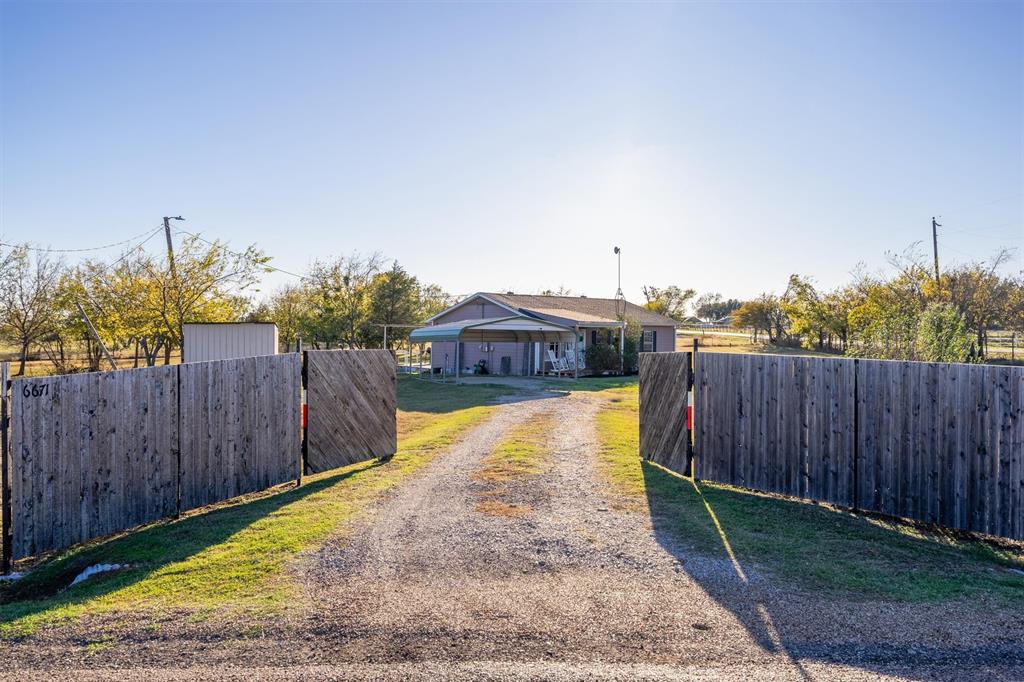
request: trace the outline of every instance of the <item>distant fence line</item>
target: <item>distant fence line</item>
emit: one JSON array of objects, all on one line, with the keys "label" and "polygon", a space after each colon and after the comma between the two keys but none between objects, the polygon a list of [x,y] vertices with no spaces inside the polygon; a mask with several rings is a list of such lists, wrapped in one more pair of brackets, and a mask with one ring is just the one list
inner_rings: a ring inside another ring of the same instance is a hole
[{"label": "distant fence line", "polygon": [[[694,390],[693,472],[694,477],[999,536],[1024,539],[1024,368],[1014,367],[764,355],[697,353],[693,360]],[[666,458],[664,449],[643,449],[643,445],[671,439],[686,415],[676,407],[666,411],[643,397],[669,392],[676,401],[680,389],[644,387],[645,380],[677,386],[671,372],[659,367],[681,362],[670,354],[651,354],[640,363],[648,366],[647,375],[641,373],[641,454],[658,462]],[[682,473],[677,455],[668,466]]]},{"label": "distant fence line", "polygon": [[[107,372],[19,379],[10,382],[10,429],[3,429],[5,444],[3,468],[10,485],[4,487],[4,559],[17,559],[63,548],[206,505],[301,478],[303,463],[303,355],[286,354]],[[376,367],[376,374],[351,374],[332,388],[344,403],[316,405],[312,411],[326,420],[349,404],[377,400],[378,410],[362,415],[358,427],[378,435],[372,449],[357,441],[347,447],[344,463],[393,454],[396,440],[378,434],[394,434],[394,371],[391,363],[390,381],[379,356],[387,351],[324,351],[325,363]]]}]

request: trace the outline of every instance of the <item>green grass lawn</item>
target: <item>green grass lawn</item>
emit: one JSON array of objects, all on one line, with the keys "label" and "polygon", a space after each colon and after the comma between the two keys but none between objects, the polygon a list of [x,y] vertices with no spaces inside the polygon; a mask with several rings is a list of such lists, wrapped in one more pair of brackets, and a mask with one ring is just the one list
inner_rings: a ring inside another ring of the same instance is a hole
[{"label": "green grass lawn", "polygon": [[[301,601],[299,591],[284,571],[300,552],[318,547],[329,535],[351,520],[377,496],[429,462],[438,453],[487,416],[496,397],[511,392],[507,387],[436,385],[403,378],[399,383],[399,445],[397,454],[387,463],[366,462],[307,478],[300,488],[286,487],[187,515],[180,520],[155,523],[125,535],[76,547],[36,567],[25,579],[0,587],[0,636],[24,636],[42,626],[76,619],[84,615],[152,609],[184,609],[199,619],[219,613],[274,613]],[[83,568],[98,563],[131,564],[131,569],[100,576],[61,592]]]},{"label": "green grass lawn", "polygon": [[605,476],[624,497],[626,507],[652,514],[656,531],[701,553],[735,560],[739,570],[766,569],[773,575],[811,589],[828,590],[847,597],[917,602],[982,597],[1024,604],[1024,577],[1006,569],[1024,569],[1024,543],[991,543],[959,535],[945,534],[909,524],[858,515],[821,505],[753,493],[723,485],[684,478],[638,458],[638,401],[636,388],[623,388],[608,393],[612,400],[598,415],[598,427],[602,442],[601,467]]}]

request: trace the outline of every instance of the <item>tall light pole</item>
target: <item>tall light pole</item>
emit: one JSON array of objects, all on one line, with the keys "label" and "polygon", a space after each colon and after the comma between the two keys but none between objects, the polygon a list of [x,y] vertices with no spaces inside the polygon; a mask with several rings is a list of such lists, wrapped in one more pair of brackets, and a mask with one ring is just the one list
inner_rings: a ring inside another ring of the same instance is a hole
[{"label": "tall light pole", "polygon": [[620,321],[619,347],[620,363],[620,375],[624,375],[624,353],[625,331],[625,310],[626,312],[625,299],[621,287],[621,250],[618,246],[614,246],[614,253],[617,257],[618,263],[618,270],[617,289],[615,297],[615,305],[617,316]]},{"label": "tall light pole", "polygon": [[625,314],[625,301],[621,286],[621,251],[620,247],[616,246],[614,248],[614,253],[617,257],[618,263],[617,267],[618,269],[617,288],[615,296],[616,314],[621,317]]}]

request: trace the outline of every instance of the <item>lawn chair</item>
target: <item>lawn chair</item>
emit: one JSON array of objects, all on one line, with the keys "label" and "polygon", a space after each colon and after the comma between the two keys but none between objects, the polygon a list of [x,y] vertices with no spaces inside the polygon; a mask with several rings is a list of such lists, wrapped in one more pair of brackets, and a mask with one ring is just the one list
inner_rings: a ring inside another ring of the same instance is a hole
[{"label": "lawn chair", "polygon": [[551,372],[558,375],[572,373],[574,370],[569,367],[568,364],[564,358],[558,358],[553,350],[548,349],[548,358],[551,365]]},{"label": "lawn chair", "polygon": [[585,362],[584,355],[581,353],[577,354],[576,350],[571,349],[567,349],[565,353],[568,367],[571,369],[585,370]]}]

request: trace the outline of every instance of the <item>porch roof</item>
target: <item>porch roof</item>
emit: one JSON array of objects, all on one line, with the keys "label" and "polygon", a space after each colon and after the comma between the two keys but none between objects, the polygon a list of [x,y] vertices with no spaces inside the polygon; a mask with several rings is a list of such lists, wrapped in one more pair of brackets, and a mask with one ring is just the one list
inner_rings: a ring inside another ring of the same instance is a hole
[{"label": "porch roof", "polygon": [[409,340],[415,343],[457,341],[504,342],[531,342],[572,341],[575,337],[575,330],[569,327],[522,315],[506,317],[464,320],[413,329]]}]

